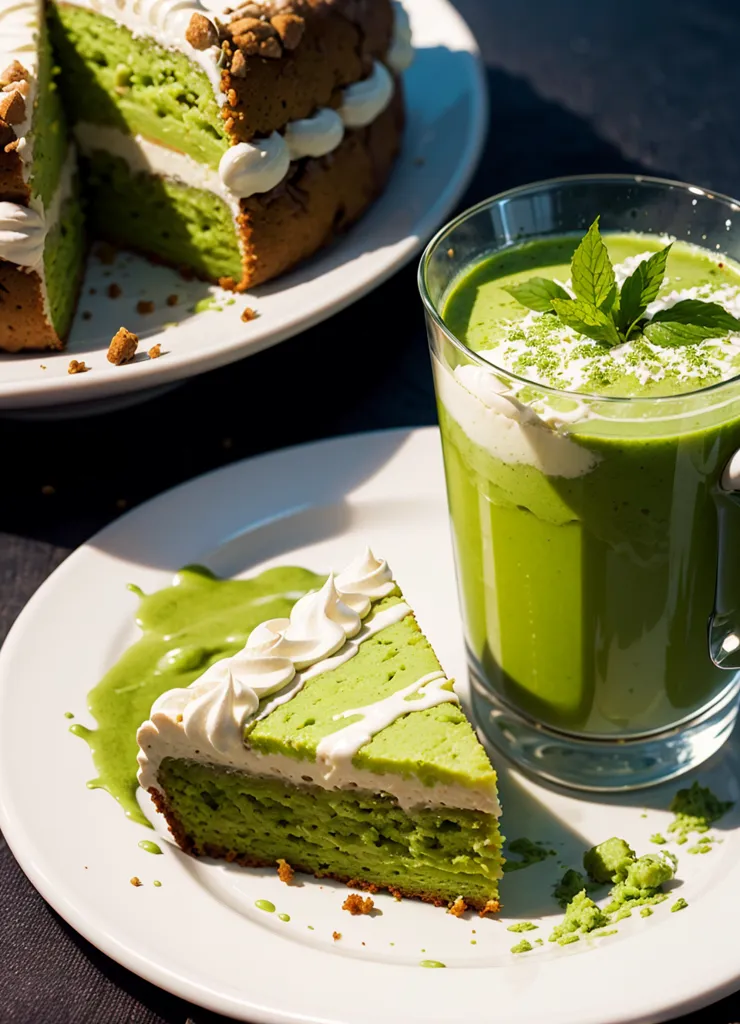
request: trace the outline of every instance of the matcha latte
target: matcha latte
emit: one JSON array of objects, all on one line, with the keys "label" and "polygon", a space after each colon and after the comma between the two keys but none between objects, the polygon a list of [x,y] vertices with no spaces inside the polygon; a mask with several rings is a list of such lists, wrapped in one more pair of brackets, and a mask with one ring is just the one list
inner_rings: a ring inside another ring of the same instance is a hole
[{"label": "matcha latte", "polygon": [[606,204],[599,228],[598,208],[580,213],[577,232],[565,219],[561,230],[523,231],[524,238],[466,252],[478,225],[451,229],[422,267],[427,302],[435,300],[429,323],[459,586],[478,714],[485,732],[531,767],[571,784],[610,788],[647,784],[686,769],[721,744],[736,715],[737,675],[726,656],[734,650],[733,612],[740,606],[740,577],[727,572],[740,552],[740,517],[727,468],[740,443],[740,265],[726,254],[671,235],[672,222],[629,231],[635,217],[609,216]]}]

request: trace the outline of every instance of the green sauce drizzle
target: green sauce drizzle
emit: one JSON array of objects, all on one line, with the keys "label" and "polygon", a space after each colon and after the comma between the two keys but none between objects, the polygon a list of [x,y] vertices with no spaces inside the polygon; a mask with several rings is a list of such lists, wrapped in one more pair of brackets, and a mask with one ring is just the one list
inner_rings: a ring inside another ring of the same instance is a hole
[{"label": "green sauce drizzle", "polygon": [[74,714],[73,713],[68,711],[64,713],[64,717],[68,719],[70,719],[74,718]]},{"label": "green sauce drizzle", "polygon": [[161,855],[163,851],[161,849],[157,844],[151,841],[145,839],[138,842],[138,846],[146,852],[157,855]]},{"label": "green sauce drizzle", "polygon": [[149,715],[153,702],[166,690],[190,685],[214,661],[231,655],[243,647],[251,630],[266,619],[287,616],[296,600],[305,593],[322,585],[324,578],[300,568],[277,568],[247,580],[220,580],[204,567],[192,566],[177,572],[172,585],[148,596],[132,584],[128,588],[141,599],[135,620],[143,633],[88,695],[89,708],[99,727],[93,731],[75,723],[69,730],[89,744],[98,776],[88,784],[89,788],[103,788],[119,802],[129,818],[143,825],[149,824],[137,805],[136,731]]},{"label": "green sauce drizzle", "polygon": [[433,960],[422,960],[418,965],[424,968],[444,968],[447,966],[445,964],[439,961]]},{"label": "green sauce drizzle", "polygon": [[286,913],[282,913],[278,914],[278,919],[284,922],[288,922],[291,920],[290,916]]},{"label": "green sauce drizzle", "polygon": [[156,887],[161,887],[162,883],[158,880],[154,880],[152,884]]},{"label": "green sauce drizzle", "polygon": [[261,899],[254,902],[255,907],[267,913],[274,913],[276,909],[275,905],[271,901]]}]

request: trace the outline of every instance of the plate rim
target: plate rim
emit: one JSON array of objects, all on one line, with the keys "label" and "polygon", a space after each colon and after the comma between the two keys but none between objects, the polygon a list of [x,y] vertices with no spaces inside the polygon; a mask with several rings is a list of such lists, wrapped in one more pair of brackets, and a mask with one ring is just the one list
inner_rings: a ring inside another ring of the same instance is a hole
[{"label": "plate rim", "polygon": [[[455,49],[470,56],[467,97],[471,112],[471,128],[456,166],[455,176],[444,185],[431,208],[421,216],[406,236],[395,243],[396,252],[380,269],[369,273],[342,289],[338,296],[327,302],[315,303],[306,314],[296,313],[275,330],[252,341],[247,331],[241,340],[219,351],[193,351],[176,364],[167,360],[146,361],[129,366],[125,375],[75,375],[73,388],[64,377],[55,377],[2,381],[2,359],[13,354],[0,352],[0,411],[44,409],[99,400],[182,381],[254,355],[314,327],[346,309],[384,283],[417,255],[464,195],[479,165],[488,135],[489,103],[485,65],[475,37],[466,20],[450,0],[412,0],[417,3],[436,5],[439,15],[455,26]],[[21,357],[45,357],[42,351],[20,353]],[[366,221],[364,216],[351,230],[361,232]],[[369,218],[373,213],[372,206],[366,213]],[[336,273],[339,265],[326,272]],[[375,205],[386,195],[385,190]],[[336,246],[345,244],[341,238]]]},{"label": "plate rim", "polygon": [[[279,1010],[263,1004],[248,1003],[248,993],[236,1001],[233,996],[208,987],[205,980],[197,982],[174,973],[173,969],[120,940],[110,929],[104,930],[86,920],[83,909],[70,899],[64,888],[55,886],[35,857],[35,843],[21,822],[16,826],[8,815],[8,773],[0,774],[0,829],[21,868],[40,894],[80,935],[124,967],[158,987],[212,1011],[237,1017],[255,1024],[338,1024],[340,1017]],[[102,540],[110,539],[119,531],[128,532],[139,519],[146,520],[155,505],[175,501],[191,488],[206,488],[210,479],[231,474],[251,475],[258,471],[261,463],[282,458],[320,459],[329,446],[352,449],[352,445],[394,442],[391,454],[377,469],[379,473],[408,445],[439,449],[439,432],[435,426],[372,431],[329,438],[301,445],[295,445],[228,464],[165,491],[113,521],[70,554],[39,587],[16,619],[0,652],[0,705],[7,687],[6,666],[27,640],[28,631],[46,589],[51,589]],[[728,995],[740,986],[740,966],[730,960],[733,966],[706,986],[669,1003],[661,996],[645,999],[645,1008],[638,1013],[600,1008],[599,1024],[641,1024],[669,1020]],[[465,976],[454,969],[439,973],[433,971],[427,987],[433,993],[448,985],[458,989]],[[368,977],[374,971],[384,971],[392,991],[394,972],[397,982],[409,967],[370,963]],[[579,972],[572,957],[566,956],[556,965],[562,979]],[[689,924],[682,915],[673,923],[672,944],[676,945]],[[654,948],[653,938],[636,934],[630,942],[648,942]],[[428,1022],[451,1019],[431,1016],[427,1005],[423,1018]],[[371,477],[354,484],[347,494],[358,492]],[[544,1018],[506,1017],[521,1023]],[[542,965],[540,976],[548,975],[548,962]],[[483,1016],[475,1018],[476,1024],[483,1022]],[[552,1020],[563,1020],[557,1012]],[[498,972],[489,976],[495,982]],[[342,1016],[343,1024],[351,1020]]]}]

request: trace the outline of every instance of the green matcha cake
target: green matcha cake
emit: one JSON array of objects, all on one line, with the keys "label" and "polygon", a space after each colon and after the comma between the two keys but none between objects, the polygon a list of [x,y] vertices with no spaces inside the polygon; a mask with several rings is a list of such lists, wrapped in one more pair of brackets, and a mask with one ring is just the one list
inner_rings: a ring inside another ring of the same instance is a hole
[{"label": "green matcha cake", "polygon": [[381,888],[441,905],[468,906],[485,913],[497,911],[502,862],[496,775],[428,641],[423,636],[388,567],[367,551],[344,571],[296,602],[288,619],[267,620],[253,631],[243,651],[215,663],[189,687],[168,691],[155,701],[148,720],[138,730],[140,786],[150,794],[181,849],[196,855],[223,858],[247,866],[273,865],[284,860],[295,870],[333,878],[373,891]]},{"label": "green matcha cake", "polygon": [[359,216],[384,187],[399,147],[403,123],[403,101],[399,73],[411,60],[408,21],[400,5],[382,0],[253,0],[231,8],[189,0],[59,0],[51,6],[53,36],[61,69],[60,86],[83,158],[91,230],[95,235],[230,288],[244,290],[272,278],[308,256]]},{"label": "green matcha cake", "polygon": [[45,23],[43,0],[0,0],[0,350],[13,351],[37,348],[61,348],[71,326],[81,280],[84,249],[82,218],[78,200],[76,165],[53,72],[53,62]]}]

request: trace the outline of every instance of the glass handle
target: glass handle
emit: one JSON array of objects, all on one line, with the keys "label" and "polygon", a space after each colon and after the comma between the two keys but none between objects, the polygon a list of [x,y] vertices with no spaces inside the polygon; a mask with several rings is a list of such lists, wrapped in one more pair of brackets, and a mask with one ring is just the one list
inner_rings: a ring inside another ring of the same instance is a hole
[{"label": "glass handle", "polygon": [[737,575],[740,571],[740,534],[738,530],[738,506],[740,502],[740,449],[728,461],[721,478],[721,491],[718,502],[718,524],[719,532],[717,586],[715,609],[709,621],[709,650],[712,661],[719,668],[735,671],[740,670],[740,609],[734,596],[738,590]]}]

